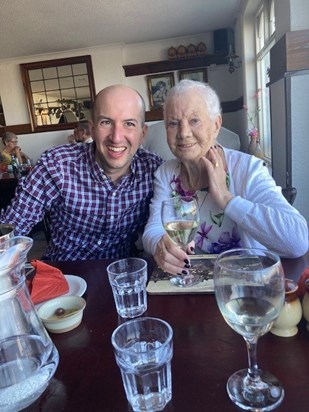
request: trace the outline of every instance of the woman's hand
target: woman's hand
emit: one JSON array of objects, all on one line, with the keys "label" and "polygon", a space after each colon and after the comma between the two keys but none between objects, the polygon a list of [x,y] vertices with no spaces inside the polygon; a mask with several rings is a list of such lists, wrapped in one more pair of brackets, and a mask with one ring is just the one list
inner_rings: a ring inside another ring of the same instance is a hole
[{"label": "woman's hand", "polygon": [[20,146],[16,146],[14,149],[14,153],[11,154],[15,154],[15,155],[21,165],[23,163],[22,160],[22,155],[21,148]]},{"label": "woman's hand", "polygon": [[[187,254],[178,246],[173,243],[169,237],[165,233],[161,238],[157,244],[155,253],[154,258],[158,266],[165,272],[172,275],[187,275],[190,267],[190,262]],[[188,246],[189,250],[193,253],[194,247],[194,242],[191,242]]]},{"label": "woman's hand", "polygon": [[206,156],[201,159],[202,167],[206,169],[208,174],[209,182],[209,191],[218,204],[223,211],[229,201],[234,197],[229,191],[226,184],[227,169],[222,149],[218,145],[210,148]]}]

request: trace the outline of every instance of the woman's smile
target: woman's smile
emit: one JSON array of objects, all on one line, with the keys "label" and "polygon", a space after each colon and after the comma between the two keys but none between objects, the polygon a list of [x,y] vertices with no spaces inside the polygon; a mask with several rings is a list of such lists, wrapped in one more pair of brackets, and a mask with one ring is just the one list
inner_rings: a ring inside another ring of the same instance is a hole
[{"label": "woman's smile", "polygon": [[181,149],[189,149],[195,146],[197,144],[195,143],[188,143],[184,144],[178,144],[177,147]]}]

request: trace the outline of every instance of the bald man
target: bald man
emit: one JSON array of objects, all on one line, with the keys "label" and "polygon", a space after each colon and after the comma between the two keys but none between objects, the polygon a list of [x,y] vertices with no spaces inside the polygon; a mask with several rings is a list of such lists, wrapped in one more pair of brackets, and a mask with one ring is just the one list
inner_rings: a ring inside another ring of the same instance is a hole
[{"label": "bald man", "polygon": [[92,131],[93,143],[78,145],[61,145],[44,152],[31,173],[19,185],[17,195],[6,212],[0,215],[0,222],[15,224],[15,234],[22,235],[29,233],[33,226],[44,218],[44,214],[48,213],[51,226],[51,240],[43,257],[47,260],[66,260],[112,258],[122,258],[134,255],[134,247],[138,234],[142,231],[147,220],[149,203],[153,193],[154,172],[162,162],[161,158],[140,147],[144,141],[147,130],[145,123],[145,103],[140,94],[133,89],[123,85],[114,85],[104,89],[96,96],[93,109]]}]

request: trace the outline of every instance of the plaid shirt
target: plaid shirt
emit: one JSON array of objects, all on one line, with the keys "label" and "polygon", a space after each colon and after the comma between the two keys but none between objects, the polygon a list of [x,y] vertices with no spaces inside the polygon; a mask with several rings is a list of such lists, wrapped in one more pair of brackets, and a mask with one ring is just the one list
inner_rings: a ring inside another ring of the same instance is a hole
[{"label": "plaid shirt", "polygon": [[47,260],[67,260],[113,258],[121,258],[129,256],[132,245],[137,237],[137,233],[143,229],[148,217],[148,208],[150,200],[153,195],[153,174],[162,161],[159,157],[143,149],[139,149],[133,158],[131,164],[131,173],[125,176],[115,185],[99,166],[95,160],[95,143],[79,145],[64,145],[58,146],[43,153],[33,170],[27,177],[20,180],[17,190],[17,195],[6,212],[0,215],[0,222],[12,223],[16,227],[15,234],[20,235],[29,233],[33,226],[42,220],[47,211],[49,215],[51,224],[51,241],[43,258]]}]

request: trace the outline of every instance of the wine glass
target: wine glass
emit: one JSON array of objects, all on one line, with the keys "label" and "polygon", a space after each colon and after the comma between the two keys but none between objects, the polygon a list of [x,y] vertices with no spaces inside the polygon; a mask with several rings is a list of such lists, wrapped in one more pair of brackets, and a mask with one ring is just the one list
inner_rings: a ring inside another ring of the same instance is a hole
[{"label": "wine glass", "polygon": [[[199,224],[199,211],[197,202],[195,198],[191,196],[177,196],[163,201],[161,208],[161,218],[165,231],[173,242],[184,250],[186,250],[186,246],[193,240],[197,231]],[[170,279],[171,283],[180,287],[190,287],[200,282],[200,276],[189,272],[189,275],[173,275]]]},{"label": "wine glass", "polygon": [[279,256],[269,251],[257,249],[234,249],[220,254],[216,259],[214,271],[214,284],[216,300],[222,315],[231,328],[244,337],[247,346],[249,367],[236,372],[228,378],[227,387],[228,395],[235,404],[243,409],[251,411],[269,411],[274,409],[282,402],[284,395],[284,390],[279,380],[268,372],[259,369],[257,363],[257,344],[259,337],[265,334],[269,331],[277,317],[284,302],[285,290],[284,274]]}]

